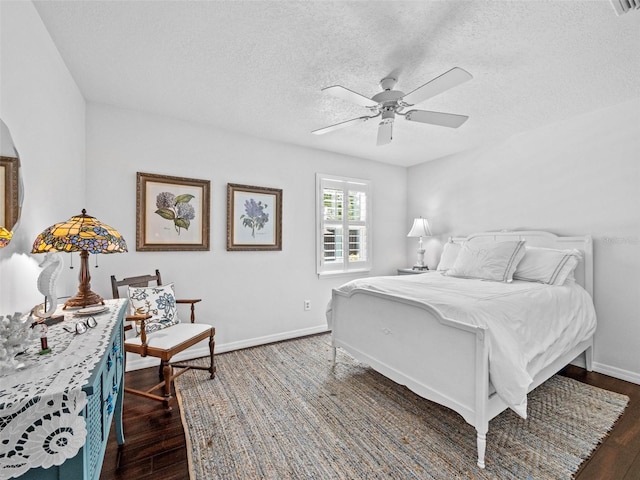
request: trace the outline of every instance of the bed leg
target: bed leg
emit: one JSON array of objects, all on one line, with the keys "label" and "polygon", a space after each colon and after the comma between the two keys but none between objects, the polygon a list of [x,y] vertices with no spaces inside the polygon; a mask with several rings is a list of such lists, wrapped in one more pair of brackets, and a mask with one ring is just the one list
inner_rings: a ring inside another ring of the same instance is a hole
[{"label": "bed leg", "polygon": [[486,440],[486,432],[482,433],[478,430],[477,437],[477,447],[478,459],[477,464],[481,469],[485,469],[485,462]]},{"label": "bed leg", "polygon": [[593,346],[589,346],[585,351],[585,363],[586,369],[589,373],[593,371]]},{"label": "bed leg", "polygon": [[335,368],[336,364],[336,347],[332,345],[331,348],[331,365],[332,369]]}]

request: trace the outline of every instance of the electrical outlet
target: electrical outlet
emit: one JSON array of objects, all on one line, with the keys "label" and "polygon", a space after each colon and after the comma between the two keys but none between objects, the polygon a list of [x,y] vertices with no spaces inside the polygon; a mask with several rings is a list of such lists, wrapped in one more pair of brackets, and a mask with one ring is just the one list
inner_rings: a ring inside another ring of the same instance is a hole
[{"label": "electrical outlet", "polygon": [[311,308],[311,301],[309,300],[304,300],[304,309],[305,311],[309,311]]}]

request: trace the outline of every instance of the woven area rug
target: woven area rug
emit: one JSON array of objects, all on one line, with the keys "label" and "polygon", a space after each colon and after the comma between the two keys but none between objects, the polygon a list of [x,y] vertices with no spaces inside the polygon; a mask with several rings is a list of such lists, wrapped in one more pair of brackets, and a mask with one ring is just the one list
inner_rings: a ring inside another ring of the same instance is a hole
[{"label": "woven area rug", "polygon": [[217,379],[211,380],[200,371],[190,370],[175,380],[187,442],[192,479],[488,479],[569,479],[612,427],[628,402],[627,397],[556,375],[529,395],[528,420],[523,420],[508,409],[491,421],[487,438],[486,470],[476,467],[476,431],[453,411],[421,398],[405,388],[387,379],[339,350],[335,372],[330,367],[330,335],[319,335],[217,355]]}]

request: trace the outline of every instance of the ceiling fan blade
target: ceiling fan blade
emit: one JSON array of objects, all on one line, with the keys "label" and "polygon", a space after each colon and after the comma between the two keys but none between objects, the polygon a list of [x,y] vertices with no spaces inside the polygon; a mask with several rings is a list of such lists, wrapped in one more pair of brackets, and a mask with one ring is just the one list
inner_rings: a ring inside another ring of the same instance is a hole
[{"label": "ceiling fan blade", "polygon": [[312,131],[313,134],[319,135],[331,132],[352,125],[364,122],[374,117],[367,116],[363,116],[342,122],[326,127]]},{"label": "ceiling fan blade", "polygon": [[393,118],[388,118],[382,120],[379,125],[377,139],[377,146],[381,146],[390,143],[392,139],[392,135],[393,125],[394,121]]},{"label": "ceiling fan blade", "polygon": [[467,81],[473,78],[471,74],[459,67],[455,67],[412,91],[404,96],[401,101],[407,105],[414,105]]},{"label": "ceiling fan blade", "polygon": [[464,115],[446,113],[420,110],[411,110],[405,113],[406,120],[454,128],[460,127],[469,117]]},{"label": "ceiling fan blade", "polygon": [[327,87],[322,89],[322,92],[325,92],[335,97],[366,107],[374,107],[378,105],[378,103],[360,94],[338,85]]}]

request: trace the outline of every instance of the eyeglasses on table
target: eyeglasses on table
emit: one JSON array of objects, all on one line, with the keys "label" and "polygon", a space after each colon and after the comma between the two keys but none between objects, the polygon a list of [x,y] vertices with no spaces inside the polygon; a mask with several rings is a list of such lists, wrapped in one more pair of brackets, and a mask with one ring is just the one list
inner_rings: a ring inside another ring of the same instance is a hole
[{"label": "eyeglasses on table", "polygon": [[92,315],[85,320],[81,320],[77,322],[73,326],[69,325],[63,326],[64,330],[70,333],[82,334],[86,332],[90,328],[94,328],[98,325],[96,320]]}]

